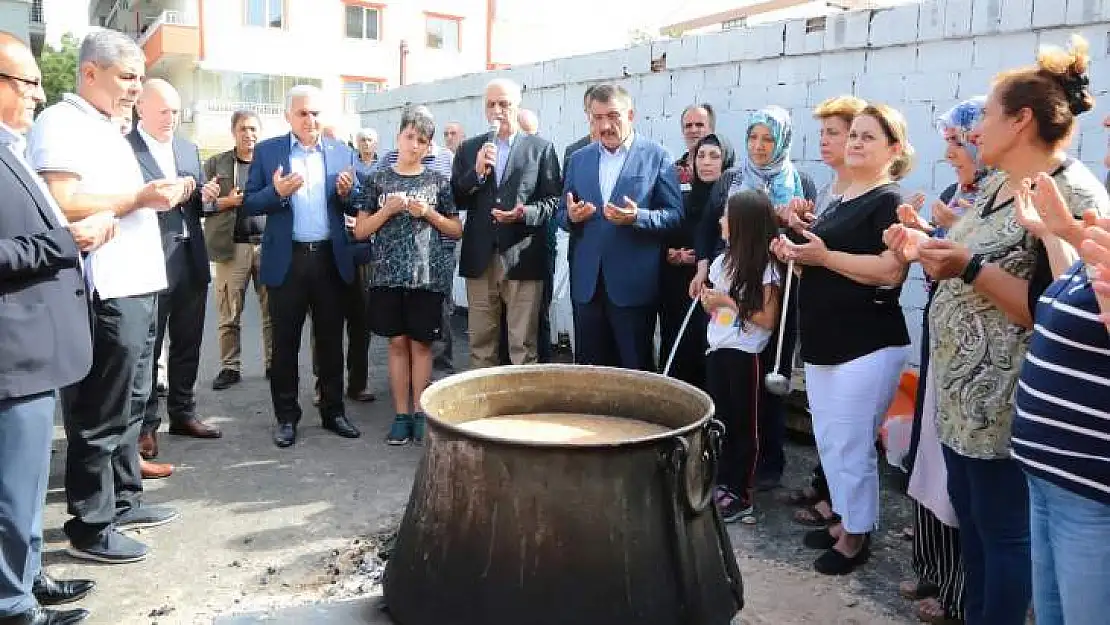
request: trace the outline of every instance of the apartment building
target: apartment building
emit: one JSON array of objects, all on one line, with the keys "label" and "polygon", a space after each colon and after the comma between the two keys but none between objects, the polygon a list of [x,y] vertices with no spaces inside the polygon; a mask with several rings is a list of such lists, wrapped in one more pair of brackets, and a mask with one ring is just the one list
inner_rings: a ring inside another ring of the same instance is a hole
[{"label": "apartment building", "polygon": [[43,0],[0,0],[0,30],[12,33],[30,45],[36,58],[41,52],[44,44],[45,31],[43,16]]},{"label": "apartment building", "polygon": [[127,32],[135,37],[146,54],[148,75],[165,78],[177,87],[183,97],[182,134],[190,137],[206,151],[225,149],[232,144],[228,125],[231,112],[242,107],[256,111],[262,119],[264,135],[272,136],[289,130],[283,119],[284,96],[294,84],[311,83],[324,89],[334,121],[350,132],[358,127],[357,102],[363,94],[395,86],[485,70],[491,63],[490,27],[493,0],[94,0],[89,7],[91,24]]},{"label": "apartment building", "polygon": [[886,8],[900,4],[917,3],[921,0],[692,0],[684,4],[660,29],[661,35],[678,36],[736,29],[768,23],[800,18],[810,18],[806,28],[824,29],[824,17],[847,11]]}]

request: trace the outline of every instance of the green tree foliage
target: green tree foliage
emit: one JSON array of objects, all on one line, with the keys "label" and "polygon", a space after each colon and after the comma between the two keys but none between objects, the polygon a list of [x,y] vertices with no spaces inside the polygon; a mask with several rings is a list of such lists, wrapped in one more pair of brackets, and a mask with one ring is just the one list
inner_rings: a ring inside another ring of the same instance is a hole
[{"label": "green tree foliage", "polygon": [[77,62],[79,42],[76,37],[68,33],[62,37],[59,47],[46,45],[40,55],[39,64],[42,74],[43,86],[47,100],[47,105],[57,102],[65,92],[71,92],[75,91]]}]

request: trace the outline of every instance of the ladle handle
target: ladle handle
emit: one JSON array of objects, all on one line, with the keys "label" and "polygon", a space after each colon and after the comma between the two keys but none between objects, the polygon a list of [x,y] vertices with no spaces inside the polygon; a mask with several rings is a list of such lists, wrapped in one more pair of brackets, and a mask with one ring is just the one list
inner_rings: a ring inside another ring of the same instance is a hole
[{"label": "ladle handle", "polygon": [[695,297],[689,307],[682,323],[676,336],[669,356],[662,372],[663,376],[667,376],[672,365],[682,339],[684,335],[689,322],[696,308],[699,304],[699,300]]},{"label": "ladle handle", "polygon": [[784,292],[782,300],[782,305],[776,351],[775,365],[773,371],[777,373],[780,369],[783,343],[792,282],[794,271],[794,260],[789,260],[786,272],[787,274],[784,287]]}]

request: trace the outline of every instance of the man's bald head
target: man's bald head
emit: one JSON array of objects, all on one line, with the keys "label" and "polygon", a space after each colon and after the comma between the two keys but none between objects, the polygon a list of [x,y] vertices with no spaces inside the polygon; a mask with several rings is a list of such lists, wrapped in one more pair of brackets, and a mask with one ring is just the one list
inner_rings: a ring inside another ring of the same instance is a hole
[{"label": "man's bald head", "polygon": [[529,109],[521,109],[518,116],[519,125],[522,132],[526,134],[533,135],[538,133],[539,125],[539,120],[537,114],[533,111]]},{"label": "man's bald head", "polygon": [[137,108],[140,120],[140,127],[149,134],[159,141],[166,142],[170,141],[178,124],[181,105],[180,97],[176,89],[168,82],[159,78],[151,78],[145,82],[143,91],[137,103]]},{"label": "man's bald head", "polygon": [[32,126],[35,109],[46,99],[41,85],[41,73],[30,49],[24,42],[11,33],[0,31],[0,73],[4,74],[0,87],[0,121],[15,132],[25,132]]}]

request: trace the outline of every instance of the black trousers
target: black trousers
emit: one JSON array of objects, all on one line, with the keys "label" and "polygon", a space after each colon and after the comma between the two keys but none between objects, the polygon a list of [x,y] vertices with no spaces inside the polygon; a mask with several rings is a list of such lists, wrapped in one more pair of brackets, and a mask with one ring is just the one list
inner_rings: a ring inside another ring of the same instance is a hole
[{"label": "black trousers", "polygon": [[93,542],[110,527],[117,515],[138,506],[143,490],[137,445],[147,396],[153,375],[153,327],[156,323],[156,294],[105,300],[94,298],[93,364],[88,377],[61,391],[65,428],[68,442],[66,462],[65,485],[69,513],[74,516],[64,526],[65,533],[74,544],[82,546]]},{"label": "black trousers", "polygon": [[959,530],[944,524],[925,507],[914,501],[914,532],[912,560],[913,569],[920,582],[927,582],[936,585],[939,589],[938,599],[950,618],[963,618],[963,609],[965,576],[960,545]]},{"label": "black trousers", "polygon": [[[158,297],[153,353],[153,362],[160,360],[164,337],[169,334],[167,370],[168,390],[166,399],[167,413],[171,423],[184,423],[196,418],[195,390],[205,318],[208,284],[190,280],[182,280],[174,288],[161,292]],[[156,376],[152,376],[146,399],[142,433],[147,434],[160,428],[159,397],[156,388]]]},{"label": "black trousers", "polygon": [[724,424],[726,429],[718,471],[718,482],[749,506],[753,500],[754,482],[759,453],[759,408],[763,376],[759,355],[736,349],[718,349],[708,353],[706,366],[708,391],[714,401],[716,409],[716,418]]},{"label": "black trousers", "polygon": [[[359,393],[367,389],[368,379],[368,351],[370,343],[370,333],[367,319],[369,302],[367,285],[365,279],[367,265],[356,265],[356,279],[350,284],[342,284],[342,311],[347,340],[346,366],[347,376],[347,391],[352,394]],[[318,394],[323,392],[320,382],[317,348],[314,340],[313,344],[312,363],[313,373],[315,377],[315,387]]]},{"label": "black trousers", "polygon": [[275,417],[279,423],[297,424],[302,416],[298,395],[299,383],[299,356],[303,327],[310,310],[312,317],[311,329],[315,340],[321,400],[319,406],[320,416],[325,420],[344,414],[343,393],[343,294],[348,285],[344,283],[336,268],[330,242],[306,244],[294,243],[290,265],[284,283],[279,286],[268,287],[270,312],[273,326],[272,368],[270,384]]},{"label": "black trousers", "polygon": [[661,339],[658,365],[661,372],[665,366],[677,339],[679,347],[668,375],[705,390],[706,337],[708,317],[700,305],[695,310],[683,335],[679,338],[678,333],[692,300],[688,296],[689,285],[696,271],[695,266],[677,266],[664,263],[660,273],[660,289],[658,313]]}]

